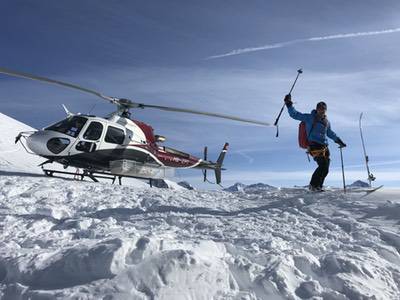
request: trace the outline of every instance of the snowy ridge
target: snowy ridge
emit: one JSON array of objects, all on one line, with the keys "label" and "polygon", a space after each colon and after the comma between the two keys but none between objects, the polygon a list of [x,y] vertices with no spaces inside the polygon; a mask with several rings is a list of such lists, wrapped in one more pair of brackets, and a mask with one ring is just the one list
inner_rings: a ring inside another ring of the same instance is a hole
[{"label": "snowy ridge", "polygon": [[[400,299],[400,236],[399,232],[400,190],[380,190],[363,198],[358,192],[345,194],[336,190],[314,194],[300,188],[276,188],[255,184],[249,192],[202,191],[188,190],[177,185],[176,189],[149,188],[145,183],[121,186],[105,183],[83,182],[25,174],[18,176],[6,169],[0,175],[0,299],[238,299],[326,299],[330,300],[359,299]],[[21,154],[21,159],[29,160]]]}]

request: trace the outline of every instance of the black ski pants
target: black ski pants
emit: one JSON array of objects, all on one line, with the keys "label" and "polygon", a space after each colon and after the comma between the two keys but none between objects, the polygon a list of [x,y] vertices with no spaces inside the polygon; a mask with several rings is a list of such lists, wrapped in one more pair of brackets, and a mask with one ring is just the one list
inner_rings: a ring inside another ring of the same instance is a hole
[{"label": "black ski pants", "polygon": [[315,155],[312,155],[314,160],[317,162],[318,166],[315,170],[312,176],[310,183],[311,186],[315,188],[322,188],[325,179],[329,172],[330,159],[330,155],[329,150],[326,146],[322,145],[312,145],[314,146],[310,146],[310,153],[315,153]]}]

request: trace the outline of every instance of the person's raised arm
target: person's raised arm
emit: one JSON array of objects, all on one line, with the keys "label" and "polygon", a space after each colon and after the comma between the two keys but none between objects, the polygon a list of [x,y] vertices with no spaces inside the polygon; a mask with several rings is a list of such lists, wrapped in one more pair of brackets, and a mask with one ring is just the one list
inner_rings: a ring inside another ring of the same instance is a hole
[{"label": "person's raised arm", "polygon": [[284,101],[288,109],[289,116],[296,120],[302,121],[306,121],[307,117],[308,114],[301,113],[296,110],[293,106],[293,103],[291,99],[291,95],[289,94],[285,96]]}]

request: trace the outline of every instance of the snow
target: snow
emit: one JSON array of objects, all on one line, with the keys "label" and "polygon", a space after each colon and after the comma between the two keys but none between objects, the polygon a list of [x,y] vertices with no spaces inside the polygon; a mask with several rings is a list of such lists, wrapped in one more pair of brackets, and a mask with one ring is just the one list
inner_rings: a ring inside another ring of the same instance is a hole
[{"label": "snow", "polygon": [[39,176],[36,157],[19,150],[14,144],[15,131],[26,126],[0,114],[0,128],[6,136],[0,145],[1,161],[0,186],[0,298],[5,299],[256,299],[341,299],[400,299],[400,190],[383,188],[363,198],[363,193],[343,193],[335,188],[323,193],[310,193],[302,188],[274,188],[261,183],[235,192],[188,190],[168,180],[168,188],[150,188],[147,184],[133,181],[121,186],[105,182],[97,183]]}]

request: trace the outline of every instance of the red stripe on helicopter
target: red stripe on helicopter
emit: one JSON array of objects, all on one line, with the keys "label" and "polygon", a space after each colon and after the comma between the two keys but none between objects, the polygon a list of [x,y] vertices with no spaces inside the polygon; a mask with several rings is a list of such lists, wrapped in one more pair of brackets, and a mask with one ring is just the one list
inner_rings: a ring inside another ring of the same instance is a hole
[{"label": "red stripe on helicopter", "polygon": [[171,167],[181,167],[185,168],[190,167],[196,165],[199,161],[199,159],[195,157],[189,156],[191,157],[183,157],[179,155],[166,152],[155,148],[149,145],[137,144],[129,144],[129,146],[132,146],[140,148],[152,154],[161,162],[166,166]]}]

